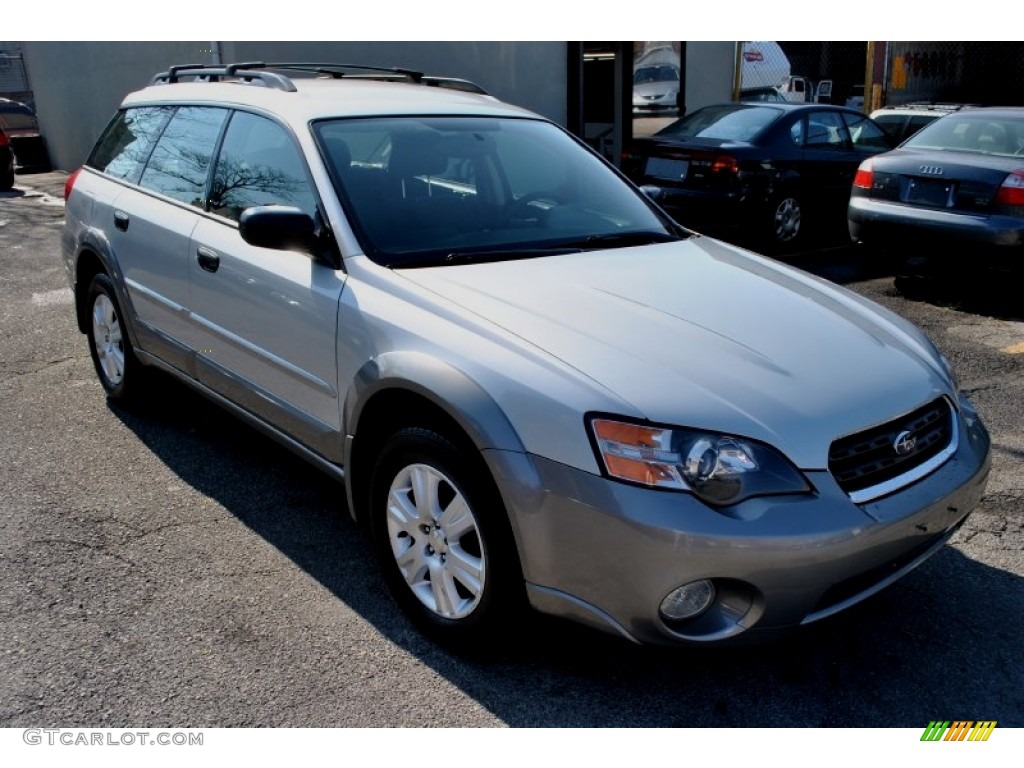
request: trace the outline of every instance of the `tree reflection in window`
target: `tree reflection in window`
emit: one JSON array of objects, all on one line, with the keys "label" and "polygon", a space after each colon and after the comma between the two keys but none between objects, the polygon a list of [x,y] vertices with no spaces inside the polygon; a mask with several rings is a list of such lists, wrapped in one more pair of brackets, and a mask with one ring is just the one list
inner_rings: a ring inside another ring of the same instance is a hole
[{"label": "tree reflection in window", "polygon": [[181,107],[176,112],[155,147],[140,181],[141,186],[198,207],[203,207],[208,171],[216,142],[227,114],[225,109],[198,107]]},{"label": "tree reflection in window", "polygon": [[269,119],[247,113],[239,112],[232,117],[217,161],[210,197],[210,211],[237,221],[246,208],[261,205],[284,205],[296,207],[312,216],[315,212],[315,202],[297,149],[285,130]]},{"label": "tree reflection in window", "polygon": [[174,107],[142,107],[126,109],[118,113],[107,128],[86,164],[117,178],[135,182],[149,153],[151,147],[172,112]]}]

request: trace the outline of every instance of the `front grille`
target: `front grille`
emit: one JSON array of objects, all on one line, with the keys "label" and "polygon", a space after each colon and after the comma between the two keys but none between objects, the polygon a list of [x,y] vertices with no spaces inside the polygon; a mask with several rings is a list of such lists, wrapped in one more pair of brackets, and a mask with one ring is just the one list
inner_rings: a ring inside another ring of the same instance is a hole
[{"label": "front grille", "polygon": [[[879,426],[833,441],[829,453],[829,469],[839,485],[845,492],[852,493],[884,483],[909,472],[943,451],[950,444],[953,437],[953,412],[947,401],[940,398],[919,409]],[[913,447],[900,454],[895,446],[902,435],[902,450],[912,443]]]}]

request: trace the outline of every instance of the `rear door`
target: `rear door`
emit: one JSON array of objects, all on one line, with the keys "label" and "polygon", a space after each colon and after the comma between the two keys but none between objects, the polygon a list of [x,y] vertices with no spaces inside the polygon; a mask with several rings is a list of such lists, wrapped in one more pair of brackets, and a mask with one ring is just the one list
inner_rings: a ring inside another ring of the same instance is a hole
[{"label": "rear door", "polygon": [[336,333],[339,301],[346,275],[304,253],[259,248],[245,243],[239,233],[237,222],[243,210],[256,205],[289,205],[316,216],[317,200],[305,165],[293,137],[283,126],[264,116],[238,111],[231,118],[215,165],[208,206],[211,216],[203,217],[193,232],[188,259],[194,332],[198,339],[197,370],[201,381],[331,459],[340,461],[340,408],[338,399]]},{"label": "rear door", "polygon": [[123,183],[110,186],[111,195],[96,195],[91,218],[95,227],[106,234],[137,319],[142,347],[183,370],[190,371],[188,350],[194,341],[190,336],[187,315],[189,292],[187,259],[189,240],[203,203],[210,160],[227,111],[208,107],[133,107],[122,112],[107,130],[88,165]]},{"label": "rear door", "polygon": [[845,215],[850,190],[855,173],[860,161],[859,155],[853,148],[841,113],[833,110],[815,110],[807,113],[803,119],[804,160],[803,185],[808,204],[817,207],[829,217],[834,213]]}]

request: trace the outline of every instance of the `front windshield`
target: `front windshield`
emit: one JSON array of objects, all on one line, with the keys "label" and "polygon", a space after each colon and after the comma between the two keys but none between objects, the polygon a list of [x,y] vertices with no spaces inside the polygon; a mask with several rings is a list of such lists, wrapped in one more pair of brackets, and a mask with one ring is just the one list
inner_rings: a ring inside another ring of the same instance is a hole
[{"label": "front windshield", "polygon": [[655,135],[659,137],[694,138],[740,141],[750,141],[773,122],[782,116],[783,111],[774,107],[740,104],[706,107],[698,110],[668,125]]},{"label": "front windshield", "polygon": [[653,82],[678,81],[679,77],[678,72],[674,67],[667,65],[643,67],[635,71],[634,80],[634,84],[641,84]]},{"label": "front windshield", "polygon": [[1007,156],[1024,154],[1024,118],[974,113],[954,113],[936,120],[923,128],[904,143],[904,147],[934,150],[947,150]]},{"label": "front windshield", "polygon": [[539,120],[472,117],[411,117],[322,120],[315,125],[316,136],[350,220],[368,255],[384,266],[425,266],[468,254],[543,255],[543,250],[583,249],[596,242],[625,244],[646,232],[652,242],[677,237],[675,226],[596,157],[555,126]]}]

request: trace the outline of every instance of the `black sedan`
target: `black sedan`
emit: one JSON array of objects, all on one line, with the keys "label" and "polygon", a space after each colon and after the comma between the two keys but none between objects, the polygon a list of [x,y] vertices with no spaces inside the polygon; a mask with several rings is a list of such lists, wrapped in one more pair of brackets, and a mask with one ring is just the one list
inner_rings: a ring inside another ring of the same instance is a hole
[{"label": "black sedan", "polygon": [[848,209],[849,231],[855,240],[893,247],[912,264],[940,266],[946,256],[962,256],[967,245],[974,264],[983,259],[998,267],[1019,268],[1024,252],[1024,108],[973,108],[945,115],[922,129],[899,148],[864,162],[856,174]]},{"label": "black sedan", "polygon": [[684,226],[727,239],[769,249],[794,248],[813,230],[846,236],[845,217],[855,171],[864,159],[892,148],[884,132],[860,111],[822,104],[734,103],[704,107],[674,122],[649,138],[636,140],[624,158],[623,171]]}]

